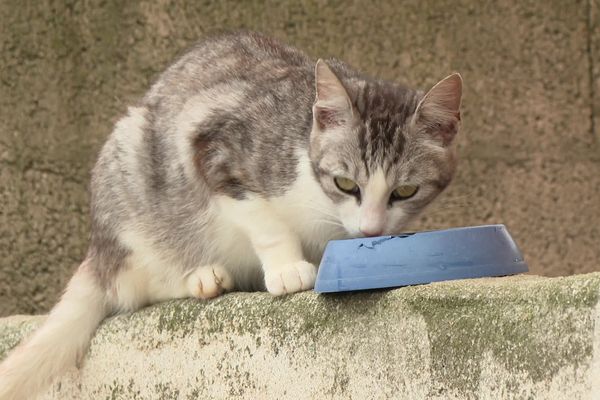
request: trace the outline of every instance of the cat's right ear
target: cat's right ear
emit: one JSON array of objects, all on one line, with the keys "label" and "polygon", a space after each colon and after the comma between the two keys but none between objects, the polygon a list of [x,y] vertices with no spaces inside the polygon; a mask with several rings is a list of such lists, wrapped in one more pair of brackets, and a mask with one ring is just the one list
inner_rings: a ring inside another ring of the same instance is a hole
[{"label": "cat's right ear", "polygon": [[340,80],[323,60],[319,59],[316,64],[315,69],[315,75],[316,97],[313,107],[313,120],[316,127],[321,131],[323,131],[345,125],[352,121],[353,115],[353,108],[346,90]]},{"label": "cat's right ear", "polygon": [[440,139],[443,145],[446,146],[452,142],[458,131],[458,125],[460,121],[460,109],[462,93],[462,77],[457,73],[453,73],[439,82],[422,98],[417,107],[414,116],[415,123],[436,138]]}]

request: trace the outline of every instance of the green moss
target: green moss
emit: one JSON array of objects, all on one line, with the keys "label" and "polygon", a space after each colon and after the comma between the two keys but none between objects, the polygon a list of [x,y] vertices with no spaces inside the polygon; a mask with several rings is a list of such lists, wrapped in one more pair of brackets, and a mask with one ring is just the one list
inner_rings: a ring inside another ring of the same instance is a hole
[{"label": "green moss", "polygon": [[575,285],[565,279],[564,285],[553,284],[525,285],[502,288],[503,295],[482,296],[481,293],[461,292],[452,287],[444,287],[443,291],[426,296],[406,297],[407,302],[413,311],[423,316],[427,325],[427,332],[431,347],[431,370],[433,381],[439,383],[435,389],[438,395],[439,391],[452,390],[468,395],[476,393],[482,369],[482,361],[485,354],[489,353],[509,371],[525,373],[534,382],[545,380],[556,374],[560,368],[569,365],[576,366],[591,359],[593,349],[591,337],[594,327],[592,307],[598,303],[599,279],[585,281],[575,278],[579,281]]},{"label": "green moss", "polygon": [[174,388],[168,383],[159,383],[155,385],[155,392],[158,396],[158,400],[178,400],[180,393],[179,389]]},{"label": "green moss", "polygon": [[157,312],[158,323],[157,328],[159,332],[175,336],[186,336],[199,329],[203,332],[201,345],[222,333],[232,333],[236,335],[249,334],[256,338],[256,346],[263,346],[264,335],[269,338],[272,351],[278,352],[279,348],[299,339],[308,346],[307,350],[316,354],[317,344],[322,338],[336,334],[346,329],[354,329],[357,320],[370,315],[384,297],[384,293],[363,293],[350,295],[346,294],[322,296],[309,292],[281,298],[276,298],[266,293],[258,294],[246,294],[238,293],[224,296],[208,302],[190,299],[169,302],[149,308],[148,312]]},{"label": "green moss", "polygon": [[161,308],[159,312],[158,323],[158,328],[159,332],[167,331],[172,334],[178,333],[182,335],[187,335],[192,332],[199,316],[204,309],[205,304],[202,302],[196,301],[189,299],[191,300],[175,301],[170,301],[159,306]]},{"label": "green moss", "polygon": [[125,391],[125,389],[123,385],[116,381],[114,381],[108,388],[110,392],[108,396],[107,395],[106,400],[115,400],[124,399]]},{"label": "green moss", "polygon": [[200,398],[201,390],[200,388],[196,387],[187,395],[186,399],[189,400],[196,400]]}]

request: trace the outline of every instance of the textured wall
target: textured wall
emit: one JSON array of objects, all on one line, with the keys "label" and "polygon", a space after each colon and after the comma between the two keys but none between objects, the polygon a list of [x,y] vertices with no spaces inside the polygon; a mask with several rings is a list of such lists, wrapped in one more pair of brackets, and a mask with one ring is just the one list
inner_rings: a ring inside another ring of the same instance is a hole
[{"label": "textured wall", "polygon": [[481,3],[474,0],[448,1],[258,1],[155,1],[123,2],[115,0],[44,2],[5,0],[0,2],[0,239],[0,315],[47,311],[85,251],[88,229],[88,177],[98,149],[127,104],[143,93],[157,73],[196,39],[218,29],[249,28],[269,33],[300,47],[315,56],[337,56],[372,74],[425,88],[452,71],[460,71],[465,79],[464,126],[460,139],[462,159],[457,180],[445,196],[415,228],[430,228],[504,222],[519,242],[535,274],[560,275],[598,270],[600,231],[600,70],[600,0],[566,2],[506,1]]}]

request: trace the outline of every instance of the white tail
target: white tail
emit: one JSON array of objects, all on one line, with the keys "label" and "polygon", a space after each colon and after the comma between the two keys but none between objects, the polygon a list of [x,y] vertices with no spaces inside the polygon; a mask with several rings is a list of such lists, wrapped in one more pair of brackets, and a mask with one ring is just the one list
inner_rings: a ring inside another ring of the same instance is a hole
[{"label": "white tail", "polygon": [[99,324],[105,317],[108,311],[105,293],[93,279],[84,262],[71,280],[60,302],[53,308],[44,324],[33,336],[17,347],[0,366],[0,400],[15,400],[34,399],[40,391],[48,387],[57,376],[76,363],[86,350],[93,334]]}]

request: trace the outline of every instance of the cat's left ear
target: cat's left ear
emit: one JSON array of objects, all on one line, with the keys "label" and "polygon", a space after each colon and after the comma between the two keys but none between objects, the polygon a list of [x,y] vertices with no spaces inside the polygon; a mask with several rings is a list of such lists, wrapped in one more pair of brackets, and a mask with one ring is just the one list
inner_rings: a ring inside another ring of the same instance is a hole
[{"label": "cat's left ear", "polygon": [[433,136],[440,139],[445,147],[450,144],[458,132],[458,126],[460,119],[460,109],[462,93],[462,77],[457,72],[445,78],[432,87],[418,104],[414,116],[414,120],[415,124],[426,131]]},{"label": "cat's left ear", "polygon": [[314,122],[320,131],[324,131],[329,129],[348,124],[353,118],[353,108],[349,97],[343,85],[336,75],[324,61],[320,59],[316,62],[315,71],[316,98],[313,107],[313,116]]}]

